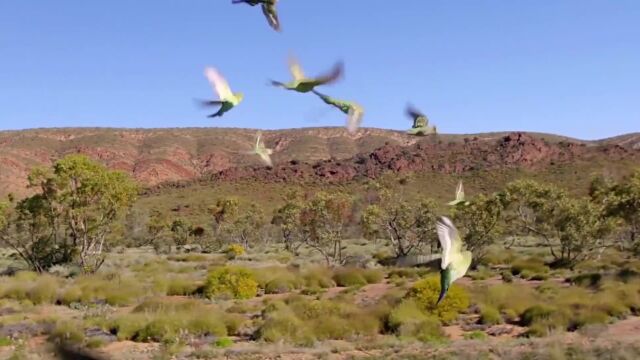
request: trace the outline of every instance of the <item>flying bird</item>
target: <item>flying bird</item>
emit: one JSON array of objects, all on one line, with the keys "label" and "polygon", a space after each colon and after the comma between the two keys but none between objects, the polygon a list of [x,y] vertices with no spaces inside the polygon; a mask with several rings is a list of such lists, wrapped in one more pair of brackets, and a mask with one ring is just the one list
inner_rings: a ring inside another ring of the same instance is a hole
[{"label": "flying bird", "polygon": [[456,198],[455,200],[448,203],[449,206],[467,206],[471,203],[465,199],[465,194],[464,190],[463,183],[464,182],[460,181],[456,190]]},{"label": "flying bird", "polygon": [[210,107],[219,106],[218,112],[208,116],[211,118],[220,117],[238,105],[243,100],[244,96],[242,92],[233,93],[227,81],[215,68],[207,67],[205,70],[205,75],[219,97],[219,100],[207,101],[201,101],[202,106]]},{"label": "flying bird", "polygon": [[471,264],[472,260],[472,252],[462,250],[462,241],[456,228],[449,218],[443,216],[437,220],[436,228],[442,250],[440,279],[441,285],[441,289],[439,297],[436,304],[437,305],[443,300],[451,284],[465,275]]},{"label": "flying bird", "polygon": [[429,120],[427,116],[412,106],[408,104],[406,111],[407,115],[413,120],[413,125],[411,129],[406,132],[411,135],[424,136],[432,134],[437,134],[437,130],[436,126],[429,126]]},{"label": "flying bird", "polygon": [[354,102],[350,102],[346,101],[338,100],[326,95],[320,93],[313,89],[313,93],[317,95],[321,100],[327,104],[335,107],[344,113],[348,115],[346,127],[349,133],[353,134],[356,133],[361,123],[364,114],[364,110],[362,106]]},{"label": "flying bird", "polygon": [[251,6],[261,5],[262,11],[270,26],[275,30],[279,32],[281,28],[277,12],[276,7],[278,0],[232,0],[232,4],[239,4],[243,3],[247,4]]},{"label": "flying bird", "polygon": [[261,132],[257,133],[256,141],[254,147],[252,151],[247,152],[247,154],[258,155],[266,166],[272,167],[272,161],[270,157],[273,153],[273,150],[266,148],[261,138]]},{"label": "flying bird", "polygon": [[302,93],[307,93],[314,90],[315,87],[333,83],[341,77],[344,71],[344,65],[342,62],[338,62],[329,73],[313,78],[306,78],[300,65],[294,57],[289,57],[289,68],[293,78],[293,80],[287,83],[284,83],[272,80],[271,85]]}]

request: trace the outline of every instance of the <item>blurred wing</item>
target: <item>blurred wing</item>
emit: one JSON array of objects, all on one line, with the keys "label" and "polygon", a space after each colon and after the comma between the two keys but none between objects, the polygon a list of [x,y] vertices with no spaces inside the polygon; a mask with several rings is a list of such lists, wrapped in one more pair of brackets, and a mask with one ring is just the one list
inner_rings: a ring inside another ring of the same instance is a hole
[{"label": "blurred wing", "polygon": [[262,152],[261,150],[258,154],[265,165],[272,167],[272,162],[268,152],[263,150]]},{"label": "blurred wing", "polygon": [[311,84],[315,86],[333,83],[339,79],[343,75],[344,69],[344,65],[342,62],[338,62],[329,73],[308,81]]},{"label": "blurred wing", "polygon": [[218,95],[221,100],[228,100],[233,98],[233,94],[227,82],[221,74],[214,68],[209,67],[205,69],[205,75]]},{"label": "blurred wing", "polygon": [[413,119],[423,116],[424,116],[424,114],[411,105],[407,105],[406,114],[409,116]]},{"label": "blurred wing", "polygon": [[261,148],[261,135],[262,135],[260,131],[257,133],[255,147],[256,150]]},{"label": "blurred wing", "polygon": [[460,181],[456,191],[456,201],[464,201],[465,197],[464,189],[462,181]]},{"label": "blurred wing", "polygon": [[451,221],[451,220],[446,217],[442,217],[438,219],[436,226],[437,232],[442,249],[442,255],[441,268],[444,269],[450,264],[453,254],[459,252],[461,247],[461,241],[457,230]]},{"label": "blurred wing", "polygon": [[295,57],[291,56],[289,58],[289,68],[294,80],[303,80],[305,76],[304,75],[303,71],[299,63]]},{"label": "blurred wing", "polygon": [[352,134],[356,133],[361,124],[364,113],[363,109],[358,106],[352,106],[348,116],[347,124],[347,128],[348,132]]},{"label": "blurred wing", "polygon": [[275,7],[275,3],[272,5],[266,4],[262,4],[262,10],[269,24],[274,30],[279,31],[280,31],[280,24],[277,13]]}]

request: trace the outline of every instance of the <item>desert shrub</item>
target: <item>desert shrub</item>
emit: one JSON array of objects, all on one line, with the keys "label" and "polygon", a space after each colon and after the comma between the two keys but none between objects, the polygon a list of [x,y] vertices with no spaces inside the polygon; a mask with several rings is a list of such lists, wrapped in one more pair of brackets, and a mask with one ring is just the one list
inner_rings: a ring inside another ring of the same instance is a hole
[{"label": "desert shrub", "polygon": [[388,275],[390,279],[414,279],[418,277],[418,274],[416,269],[412,268],[399,268],[397,269],[392,269],[389,273],[389,275]]},{"label": "desert shrub", "polygon": [[362,286],[369,284],[364,276],[364,272],[362,269],[352,268],[343,268],[345,269],[340,269],[334,274],[333,279],[337,285],[341,287]]},{"label": "desert shrub", "polygon": [[468,333],[464,334],[464,339],[467,340],[485,340],[489,337],[488,336],[485,332],[479,331],[475,331]]},{"label": "desert shrub", "polygon": [[266,294],[277,294],[286,293],[296,289],[298,289],[304,285],[304,280],[300,277],[298,273],[283,267],[270,267],[268,268],[261,268],[253,270],[254,277],[258,283],[260,287],[264,289]]},{"label": "desert shrub", "polygon": [[17,281],[23,283],[28,282],[32,282],[38,279],[38,273],[30,271],[19,271],[12,277]]},{"label": "desert shrub", "polygon": [[542,337],[547,336],[554,332],[566,330],[569,326],[570,322],[570,316],[565,309],[542,304],[538,304],[531,307],[524,311],[521,316],[521,325],[530,327],[526,335],[533,337]]},{"label": "desert shrub", "polygon": [[534,273],[531,277],[530,275],[530,280],[537,281],[546,281],[549,277],[549,275],[545,273],[539,273],[535,274]]},{"label": "desert shrub", "polygon": [[497,308],[501,312],[511,311],[517,314],[520,314],[529,307],[536,304],[540,295],[533,289],[527,286],[518,284],[499,284],[487,287],[479,287],[474,289],[474,299],[480,304],[487,304]]},{"label": "desert shrub", "polygon": [[422,310],[429,314],[435,315],[442,321],[446,323],[450,322],[456,319],[460,313],[469,307],[469,296],[466,290],[456,285],[451,286],[446,296],[440,304],[436,307],[436,303],[440,293],[440,282],[437,276],[431,276],[416,283],[408,292],[407,297],[414,300]]},{"label": "desert shrub", "polygon": [[480,321],[481,323],[487,325],[495,325],[502,324],[503,320],[499,310],[494,307],[487,305],[481,306],[480,316],[481,314]]},{"label": "desert shrub", "polygon": [[97,349],[102,347],[107,344],[106,343],[104,339],[97,337],[92,337],[87,340],[86,343],[87,348],[92,349]]},{"label": "desert shrub", "polygon": [[218,310],[209,308],[194,300],[178,301],[170,301],[158,299],[143,302],[135,308],[131,314],[121,315],[112,320],[110,327],[117,335],[119,339],[145,342],[150,341],[156,341],[166,343],[172,343],[179,342],[182,336],[188,335],[193,336],[203,336],[207,335],[222,336],[227,336],[227,323],[230,318]]},{"label": "desert shrub", "polygon": [[363,276],[369,285],[370,284],[376,284],[381,282],[384,280],[385,276],[384,272],[378,269],[367,269],[363,271]]},{"label": "desert shrub", "polygon": [[89,303],[103,301],[112,306],[121,306],[130,305],[146,294],[145,286],[141,286],[140,282],[132,278],[116,276],[115,280],[107,276],[103,276],[91,275],[78,278],[74,283],[63,289],[59,300],[66,305],[73,303]]},{"label": "desert shrub", "polygon": [[336,286],[336,282],[332,279],[333,275],[332,272],[329,268],[319,267],[314,267],[305,270],[302,274],[302,278],[306,287],[313,288],[320,288],[325,289],[330,288]]},{"label": "desert shrub", "polygon": [[474,280],[485,280],[491,278],[493,275],[492,271],[487,267],[485,266],[479,266],[477,270],[469,273],[469,276]]},{"label": "desert shrub", "polygon": [[531,274],[528,278],[529,278],[535,274],[545,274],[550,271],[549,267],[545,265],[543,261],[537,258],[531,257],[532,258],[518,260],[513,263],[511,267],[511,271],[513,275],[521,275],[521,277],[525,278],[522,274],[524,272],[527,274]]},{"label": "desert shrub", "polygon": [[392,332],[398,333],[401,327],[406,324],[414,322],[419,322],[427,318],[427,316],[413,299],[406,299],[399,304],[388,314],[387,326]]},{"label": "desert shrub", "polygon": [[30,288],[27,295],[29,299],[35,304],[51,304],[55,302],[57,298],[57,292],[59,285],[57,279],[50,276],[44,276],[36,280]]},{"label": "desert shrub", "polygon": [[328,301],[324,300],[311,300],[298,296],[294,296],[287,299],[286,303],[280,302],[273,302],[267,305],[263,311],[263,322],[256,334],[256,338],[270,342],[284,341],[295,344],[308,346],[316,341],[331,340],[347,340],[359,336],[367,336],[376,334],[380,331],[381,325],[378,319],[365,311],[351,304],[342,303],[335,300]]},{"label": "desert shrub", "polygon": [[166,257],[168,260],[178,262],[203,262],[208,260],[207,256],[203,254],[191,253],[186,254],[172,255]]},{"label": "desert shrub", "polygon": [[225,255],[226,253],[228,259],[236,259],[236,258],[245,254],[245,250],[243,246],[239,244],[230,244],[225,250]]},{"label": "desert shrub", "polygon": [[197,292],[198,287],[198,283],[191,279],[187,277],[172,276],[167,279],[166,290],[166,295],[171,296],[183,296],[192,295]]},{"label": "desert shrub", "polygon": [[513,274],[509,271],[504,271],[501,273],[501,277],[504,283],[512,283],[514,278]]},{"label": "desert shrub", "polygon": [[13,345],[13,341],[10,338],[6,337],[0,337],[0,348],[5,347],[11,346]]},{"label": "desert shrub", "polygon": [[587,273],[585,274],[580,274],[567,279],[567,281],[574,285],[585,287],[597,287],[601,282],[603,278],[602,274],[598,273]]},{"label": "desert shrub", "polygon": [[222,337],[224,338],[220,338],[215,341],[215,347],[220,348],[227,348],[233,346],[234,344],[233,340],[227,337]]},{"label": "desert shrub", "polygon": [[55,325],[53,329],[50,334],[50,338],[55,341],[59,342],[80,343],[84,342],[84,325],[76,321],[58,321]]},{"label": "desert shrub", "polygon": [[491,246],[482,260],[482,263],[488,265],[502,265],[509,264],[513,263],[516,257],[516,253],[512,250],[505,249],[504,246]]},{"label": "desert shrub", "polygon": [[209,298],[220,297],[220,296],[238,299],[248,299],[257,296],[258,284],[250,271],[244,268],[228,267],[224,267],[213,271],[208,276],[204,288],[204,294]]}]

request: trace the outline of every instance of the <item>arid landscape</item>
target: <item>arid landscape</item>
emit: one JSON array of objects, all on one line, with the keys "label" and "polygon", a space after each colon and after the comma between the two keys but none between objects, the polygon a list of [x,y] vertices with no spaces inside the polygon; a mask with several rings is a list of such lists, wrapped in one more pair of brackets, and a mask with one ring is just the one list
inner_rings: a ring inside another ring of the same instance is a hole
[{"label": "arid landscape", "polygon": [[[207,129],[156,130],[58,129],[0,133],[3,201],[0,234],[4,247],[0,255],[0,359],[48,359],[57,343],[110,359],[476,359],[636,359],[640,354],[636,335],[640,325],[640,262],[637,257],[640,210],[640,138],[634,134],[598,141],[582,141],[550,135],[514,133],[408,138],[394,131],[364,129],[355,137],[338,128],[265,132],[266,145],[275,149],[273,167],[264,167],[241,153],[250,144],[253,130]],[[455,283],[441,304],[435,305],[440,291],[439,268],[440,251],[434,225],[438,216],[450,216],[475,259],[468,274]],[[447,206],[460,179],[464,182],[469,203],[461,207]],[[98,180],[101,186],[83,189]]]}]

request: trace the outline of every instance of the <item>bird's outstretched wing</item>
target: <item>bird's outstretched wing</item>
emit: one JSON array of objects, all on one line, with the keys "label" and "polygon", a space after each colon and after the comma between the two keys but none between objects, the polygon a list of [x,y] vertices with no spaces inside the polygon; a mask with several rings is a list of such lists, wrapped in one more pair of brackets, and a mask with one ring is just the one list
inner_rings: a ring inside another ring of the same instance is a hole
[{"label": "bird's outstretched wing", "polygon": [[437,232],[442,249],[442,255],[441,268],[444,269],[452,262],[452,254],[461,250],[461,242],[458,231],[449,218],[445,217],[440,217],[437,222],[436,226]]},{"label": "bird's outstretched wing", "polygon": [[347,128],[348,132],[352,134],[356,133],[361,124],[364,113],[364,109],[357,105],[352,105],[348,115],[347,124]]},{"label": "bird's outstretched wing", "polygon": [[274,0],[274,4],[269,4],[263,3],[261,7],[264,15],[267,20],[269,24],[274,30],[279,31],[281,30],[280,24],[277,12],[275,6],[275,2]]},{"label": "bird's outstretched wing", "polygon": [[465,195],[464,190],[463,183],[464,182],[460,181],[457,188],[456,193],[456,201],[464,201],[465,199]]},{"label": "bird's outstretched wing", "polygon": [[256,151],[262,147],[265,145],[261,144],[261,138],[262,134],[259,130],[256,135],[256,139],[255,148]]},{"label": "bird's outstretched wing", "polygon": [[344,72],[344,62],[337,62],[331,70],[331,71],[326,74],[320,76],[313,79],[309,79],[308,83],[309,83],[315,86],[329,84],[334,82],[341,78]]},{"label": "bird's outstretched wing", "polygon": [[233,98],[233,94],[226,79],[214,68],[208,66],[205,70],[205,75],[216,92],[221,100],[225,101]]},{"label": "bird's outstretched wing", "polygon": [[422,116],[425,116],[422,112],[416,109],[413,105],[409,104],[408,103],[406,110],[407,115],[413,119],[415,119]]},{"label": "bird's outstretched wing", "polygon": [[294,80],[303,80],[305,77],[304,73],[296,57],[295,57],[291,55],[288,60],[290,73],[293,77]]}]

